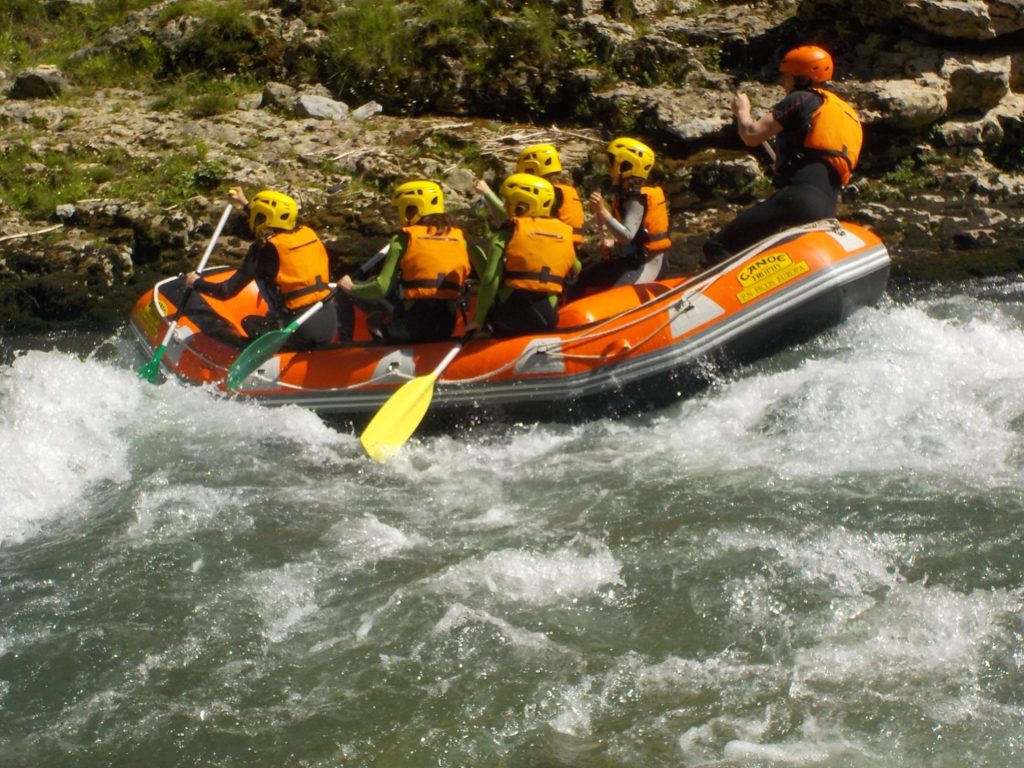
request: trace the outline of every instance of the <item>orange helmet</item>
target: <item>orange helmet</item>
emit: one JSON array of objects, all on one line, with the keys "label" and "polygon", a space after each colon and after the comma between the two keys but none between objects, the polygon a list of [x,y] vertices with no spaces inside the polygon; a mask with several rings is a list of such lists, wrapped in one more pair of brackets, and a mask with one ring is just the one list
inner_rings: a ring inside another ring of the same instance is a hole
[{"label": "orange helmet", "polygon": [[834,68],[832,57],[828,52],[817,46],[802,46],[793,49],[786,53],[781,62],[779,68],[780,72],[806,77],[813,81],[824,82],[832,79]]}]

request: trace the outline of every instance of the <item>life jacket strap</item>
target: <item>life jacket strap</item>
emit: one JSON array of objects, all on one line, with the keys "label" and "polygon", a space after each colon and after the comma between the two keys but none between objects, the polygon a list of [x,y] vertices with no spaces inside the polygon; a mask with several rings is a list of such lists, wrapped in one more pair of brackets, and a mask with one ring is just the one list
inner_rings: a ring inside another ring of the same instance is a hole
[{"label": "life jacket strap", "polygon": [[413,280],[402,280],[401,284],[404,289],[427,288],[435,288],[439,290],[447,290],[461,293],[463,289],[462,285],[447,279],[449,273],[439,273],[435,279]]},{"label": "life jacket strap", "polygon": [[541,283],[549,283],[560,286],[564,284],[564,278],[552,274],[549,266],[545,266],[538,272],[525,272],[507,271],[503,273],[506,280],[529,280]]},{"label": "life jacket strap", "polygon": [[323,280],[321,275],[317,275],[314,283],[299,289],[283,294],[281,298],[283,302],[288,302],[306,295],[330,290],[329,285]]}]

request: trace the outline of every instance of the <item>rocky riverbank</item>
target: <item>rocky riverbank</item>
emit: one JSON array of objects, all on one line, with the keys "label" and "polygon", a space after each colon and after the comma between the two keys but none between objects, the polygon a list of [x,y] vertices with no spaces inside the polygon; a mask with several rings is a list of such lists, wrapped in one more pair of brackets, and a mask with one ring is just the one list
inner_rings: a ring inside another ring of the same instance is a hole
[{"label": "rocky riverbank", "polygon": [[[910,0],[860,4],[821,1],[749,3],[632,0],[611,16],[597,0],[566,3],[557,22],[564,47],[560,66],[534,71],[522,63],[480,79],[469,54],[446,57],[444,88],[424,88],[411,69],[407,97],[386,88],[345,88],[293,63],[331,43],[317,23],[324,3],[293,1],[254,6],[247,25],[275,66],[247,66],[258,76],[257,85],[207,116],[186,101],[168,106],[165,94],[121,87],[85,88],[61,69],[38,67],[0,73],[0,120],[6,181],[0,182],[0,324],[7,331],[114,322],[126,316],[132,301],[159,276],[183,271],[197,261],[223,206],[227,186],[284,188],[300,200],[305,217],[324,234],[338,270],[377,249],[394,229],[387,193],[396,181],[414,175],[440,179],[448,192],[449,207],[479,238],[486,234],[472,212],[474,180],[501,181],[526,143],[553,142],[582,190],[599,189],[603,174],[603,146],[617,132],[641,136],[659,152],[658,180],[670,194],[674,246],[669,258],[677,272],[695,271],[701,239],[740,209],[768,193],[767,158],[740,147],[727,109],[732,93],[743,89],[762,110],[782,96],[773,72],[779,56],[789,45],[811,41],[831,47],[838,63],[836,89],[859,108],[866,123],[866,150],[840,214],[875,228],[891,247],[897,280],[938,280],[1020,272],[1024,267],[1024,12],[1019,1]],[[203,26],[165,1],[134,15],[79,53],[87,58],[146,41],[173,62]],[[229,262],[245,251],[241,218],[234,216],[214,262]],[[522,17],[511,8],[499,21],[513,27]],[[227,80],[241,76],[221,62]]]}]

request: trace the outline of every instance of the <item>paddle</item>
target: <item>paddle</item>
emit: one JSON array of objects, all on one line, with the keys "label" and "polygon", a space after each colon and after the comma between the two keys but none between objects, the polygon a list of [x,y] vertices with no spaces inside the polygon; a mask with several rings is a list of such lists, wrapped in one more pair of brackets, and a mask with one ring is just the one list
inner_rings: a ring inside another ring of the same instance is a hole
[{"label": "paddle", "polygon": [[[231,366],[226,379],[226,388],[234,390],[252,373],[285,345],[292,334],[307,320],[326,304],[334,298],[337,293],[336,287],[323,299],[314,304],[302,314],[282,329],[270,331],[261,335],[249,344],[239,355]],[[357,268],[355,275],[367,274],[387,253],[390,246],[386,246]]]},{"label": "paddle", "polygon": [[430,374],[417,377],[406,383],[395,392],[378,411],[361,435],[360,440],[367,454],[376,462],[385,462],[406,443],[421,422],[431,402],[436,381],[461,350],[464,344],[472,335],[474,330],[464,334]]},{"label": "paddle", "polygon": [[[192,293],[193,289],[190,285],[184,292],[180,306],[161,342],[150,361],[138,370],[138,377],[151,383],[155,382],[158,373],[160,369],[160,362],[165,353],[169,342],[176,329],[179,320]],[[210,256],[232,210],[232,205],[228,204],[225,208],[196,270],[197,274],[202,272]]]},{"label": "paddle", "polygon": [[333,299],[337,292],[336,287],[324,298],[312,305],[298,317],[282,329],[274,330],[262,334],[249,344],[239,355],[231,366],[226,379],[228,389],[236,389],[244,380],[284,346],[295,331],[327,303]]}]

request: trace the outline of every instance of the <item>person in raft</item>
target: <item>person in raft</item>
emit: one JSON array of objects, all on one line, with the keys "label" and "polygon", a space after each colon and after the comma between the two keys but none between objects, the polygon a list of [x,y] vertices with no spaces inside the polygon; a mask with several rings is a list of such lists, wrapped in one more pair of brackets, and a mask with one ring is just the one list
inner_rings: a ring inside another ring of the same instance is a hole
[{"label": "person in raft", "polygon": [[559,298],[568,277],[578,274],[580,265],[575,253],[572,227],[554,216],[555,192],[552,183],[536,175],[518,173],[507,178],[498,191],[503,199],[508,220],[490,240],[488,255],[477,247],[474,257],[474,267],[480,279],[475,312],[466,332],[476,331],[487,323],[495,336],[510,336],[549,329],[557,326]]},{"label": "person in raft", "polygon": [[613,186],[613,196],[610,209],[600,192],[591,193],[589,200],[601,239],[601,251],[609,256],[604,260],[584,271],[577,286],[578,292],[653,281],[664,277],[667,272],[665,253],[671,245],[668,204],[662,187],[651,185],[647,181],[655,165],[655,154],[647,145],[633,138],[619,137],[608,144],[607,151],[610,178]]},{"label": "person in raft", "polygon": [[[278,191],[262,190],[249,202],[239,186],[228,190],[232,203],[248,211],[248,223],[254,240],[237,271],[223,282],[209,281],[193,271],[186,276],[186,285],[200,293],[222,301],[234,296],[254,280],[268,306],[268,314],[243,317],[242,327],[248,337],[253,338],[286,325],[311,306],[330,294],[328,253],[317,235],[310,227],[297,223],[299,207],[295,199]],[[301,325],[290,338],[286,348],[300,350],[328,345],[334,340],[337,327],[336,311],[332,302],[325,302],[324,306]]]},{"label": "person in raft", "polygon": [[[584,208],[580,195],[564,172],[557,149],[551,144],[536,144],[523,148],[518,157],[515,172],[535,175],[545,179],[551,183],[555,191],[555,202],[551,214],[572,228],[574,246],[578,249],[584,243],[584,231],[585,215]],[[481,180],[476,183],[475,190],[486,202],[493,211],[504,216],[505,202],[492,191],[486,181]]]},{"label": "person in raft", "polygon": [[800,46],[786,53],[779,66],[779,81],[787,95],[768,113],[754,120],[748,97],[742,93],[736,94],[731,105],[740,139],[749,147],[755,147],[776,136],[774,172],[777,191],[764,201],[742,212],[731,222],[708,239],[703,246],[704,259],[710,264],[718,263],[784,228],[834,217],[840,193],[857,164],[862,144],[862,126],[856,111],[852,106],[822,86],[833,77],[834,67],[831,55],[818,46]]},{"label": "person in raft", "polygon": [[374,279],[356,284],[347,274],[338,281],[339,288],[358,303],[385,302],[391,307],[391,313],[372,313],[371,332],[378,341],[392,343],[433,341],[450,338],[456,324],[458,304],[462,299],[471,267],[464,235],[445,212],[443,191],[438,183],[428,180],[413,180],[397,185],[392,200],[402,229],[393,237],[379,273]]}]

